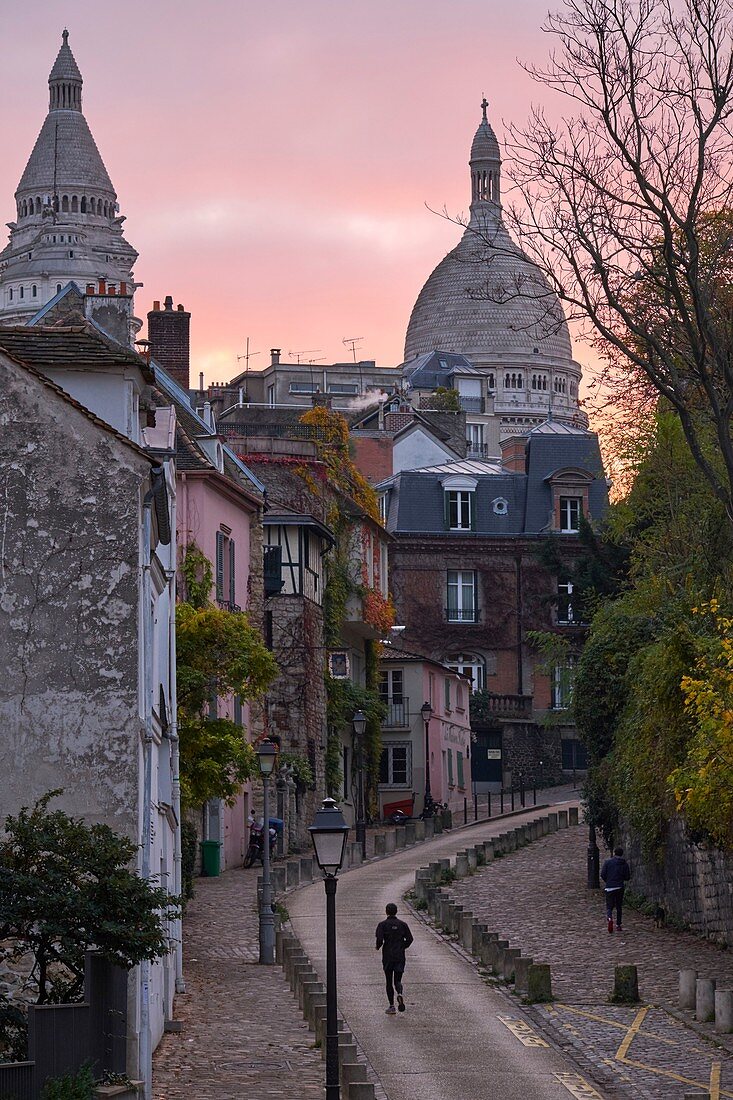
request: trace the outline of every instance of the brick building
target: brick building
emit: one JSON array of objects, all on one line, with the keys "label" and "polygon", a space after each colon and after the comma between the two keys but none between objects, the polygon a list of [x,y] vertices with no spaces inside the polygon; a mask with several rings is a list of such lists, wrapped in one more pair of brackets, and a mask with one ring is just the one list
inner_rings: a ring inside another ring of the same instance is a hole
[{"label": "brick building", "polygon": [[[395,537],[391,552],[391,582],[399,624],[405,627],[403,644],[471,677],[474,689],[472,726],[478,740],[473,754],[473,777],[479,791],[520,778],[547,780],[583,764],[582,751],[568,713],[574,659],[585,634],[572,598],[572,582],[562,566],[555,572],[543,563],[542,547],[551,539],[558,559],[569,567],[582,551],[579,536],[580,516],[598,520],[607,506],[607,488],[596,434],[548,421],[520,439],[507,440],[502,463],[463,461],[403,472],[378,484],[388,531]],[[566,654],[549,667],[531,636],[533,631],[550,633],[567,640]]]}]

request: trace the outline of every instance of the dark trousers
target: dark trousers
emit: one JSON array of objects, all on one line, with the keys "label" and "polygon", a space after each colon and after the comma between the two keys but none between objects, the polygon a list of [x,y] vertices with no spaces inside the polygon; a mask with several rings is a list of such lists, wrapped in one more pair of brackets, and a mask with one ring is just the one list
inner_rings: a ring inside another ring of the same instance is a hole
[{"label": "dark trousers", "polygon": [[614,907],[616,911],[616,922],[617,926],[621,926],[622,922],[622,908],[624,893],[624,886],[611,890],[605,890],[607,916],[609,918],[613,917]]},{"label": "dark trousers", "polygon": [[389,1004],[394,1006],[394,997],[395,989],[398,994],[403,993],[402,981],[405,965],[404,963],[384,963],[383,967],[385,975],[386,985],[386,991]]}]

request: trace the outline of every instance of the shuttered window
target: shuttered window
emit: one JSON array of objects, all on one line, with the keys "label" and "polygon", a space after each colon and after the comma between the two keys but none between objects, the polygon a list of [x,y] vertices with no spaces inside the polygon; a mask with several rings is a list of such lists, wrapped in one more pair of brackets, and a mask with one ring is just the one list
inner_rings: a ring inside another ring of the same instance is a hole
[{"label": "shuttered window", "polygon": [[216,597],[219,601],[224,599],[224,551],[225,535],[219,531],[216,534]]}]

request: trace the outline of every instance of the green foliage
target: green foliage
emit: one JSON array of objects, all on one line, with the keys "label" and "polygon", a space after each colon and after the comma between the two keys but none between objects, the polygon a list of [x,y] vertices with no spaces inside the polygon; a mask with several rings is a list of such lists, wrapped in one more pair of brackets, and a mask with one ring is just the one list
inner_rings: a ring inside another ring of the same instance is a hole
[{"label": "green foliage", "polygon": [[181,794],[183,806],[197,806],[214,797],[232,802],[244,781],[256,772],[256,760],[243,728],[228,718],[213,717],[209,715],[212,698],[233,695],[246,699],[256,698],[264,692],[277,673],[277,665],[258,632],[250,625],[247,615],[210,607],[197,608],[182,602],[176,609],[177,641],[177,668],[181,773]]},{"label": "green foliage", "polygon": [[561,535],[550,535],[543,539],[537,551],[539,562],[561,582],[573,584],[572,604],[575,623],[588,623],[592,620],[597,609],[616,596],[626,587],[629,569],[630,547],[625,537],[604,521],[595,527],[581,515],[578,536],[582,553],[569,558],[566,551],[566,544]]},{"label": "green foliage", "polygon": [[315,780],[312,768],[308,760],[298,754],[290,752],[281,752],[278,759],[279,767],[287,766],[291,768],[294,779],[297,785],[303,789],[313,788]]},{"label": "green foliage", "polygon": [[437,387],[430,396],[429,401],[429,407],[436,411],[442,411],[459,412],[461,408],[460,403],[460,397],[457,389],[442,387]]},{"label": "green foliage", "polygon": [[4,1061],[24,1061],[27,1055],[27,1038],[28,1024],[26,1014],[4,994],[0,992],[0,1064]]},{"label": "green foliage", "polygon": [[72,1073],[56,1078],[47,1080],[41,1093],[41,1100],[92,1100],[95,1087],[95,1079],[90,1067],[86,1064],[76,1073]]},{"label": "green foliage", "polygon": [[61,791],[51,791],[30,810],[23,808],[5,820],[6,835],[0,843],[0,941],[15,942],[19,952],[31,951],[35,961],[33,979],[37,987],[36,1004],[78,1000],[83,988],[84,953],[92,947],[114,964],[129,968],[145,959],[155,960],[169,951],[165,922],[178,916],[180,904],[163,889],[147,883],[129,869],[137,855],[137,845],[102,824],[88,825],[60,810],[50,811],[47,804]]},{"label": "green foliage", "polygon": [[184,820],[181,825],[181,853],[183,897],[185,901],[192,899],[194,895],[194,871],[197,853],[198,838],[196,828],[190,821]]},{"label": "green foliage", "polygon": [[186,602],[195,608],[200,609],[209,605],[213,582],[213,569],[212,564],[195,542],[191,542],[186,545],[180,565],[179,573],[183,581],[183,595]]},{"label": "green foliage", "polygon": [[[345,726],[349,726],[356,710],[362,710],[367,719],[365,771],[374,776],[374,767],[378,777],[379,757],[375,761],[377,738],[381,739],[381,722],[385,712],[384,705],[377,691],[369,688],[362,688],[348,680],[335,679],[326,675],[328,738],[326,757],[326,787],[330,795],[338,791],[342,781],[340,740],[339,731]],[[378,726],[378,734],[374,734],[374,727]]]}]

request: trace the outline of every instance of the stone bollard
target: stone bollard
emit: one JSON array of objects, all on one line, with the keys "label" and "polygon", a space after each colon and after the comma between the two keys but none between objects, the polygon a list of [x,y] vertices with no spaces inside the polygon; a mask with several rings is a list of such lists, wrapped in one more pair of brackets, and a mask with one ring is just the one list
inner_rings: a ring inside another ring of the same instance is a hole
[{"label": "stone bollard", "polygon": [[540,828],[540,835],[543,836],[547,835],[549,832],[549,821],[548,817],[542,817],[539,822]]},{"label": "stone bollard", "polygon": [[696,982],[696,996],[695,1017],[698,1022],[705,1023],[712,1022],[715,1018],[715,992],[716,984],[715,979],[704,979],[698,978]]},{"label": "stone bollard", "polygon": [[614,972],[614,987],[610,999],[614,1003],[637,1003],[639,999],[637,966],[632,965],[616,965]]},{"label": "stone bollard", "polygon": [[521,950],[517,948],[506,948],[504,954],[502,968],[502,975],[505,980],[509,981],[513,980],[515,973],[515,965],[516,959],[521,955]]},{"label": "stone bollard", "polygon": [[327,996],[325,992],[310,994],[306,1000],[304,1014],[307,1021],[311,1029],[315,1032],[317,1025],[317,1016],[320,1011],[325,1016],[327,1005]]},{"label": "stone bollard", "polygon": [[403,849],[406,845],[406,830],[405,826],[396,826],[394,832],[396,849]]},{"label": "stone bollard", "polygon": [[375,856],[381,856],[385,855],[387,850],[386,841],[386,834],[375,834],[374,839],[374,848]]},{"label": "stone bollard", "polygon": [[714,996],[715,1020],[715,1031],[721,1034],[730,1034],[733,1030],[733,990],[720,990],[716,989]]},{"label": "stone bollard", "polygon": [[577,826],[579,823],[579,811],[578,807],[570,807],[568,811],[568,820],[569,826]]},{"label": "stone bollard", "polygon": [[430,872],[420,868],[415,874],[414,891],[417,898],[421,900],[426,900],[427,894],[427,886],[435,884],[435,879],[431,876]]},{"label": "stone bollard", "polygon": [[498,939],[498,933],[486,931],[482,935],[478,955],[480,961],[485,967],[489,968],[489,958],[492,946]]},{"label": "stone bollard", "polygon": [[351,1084],[367,1082],[367,1068],[365,1064],[357,1061],[343,1061],[341,1067],[341,1076],[342,1084],[348,1088]]},{"label": "stone bollard", "polygon": [[459,938],[460,936],[460,942],[464,949],[471,952],[473,933],[473,913],[469,911],[464,911],[461,915]]},{"label": "stone bollard", "polygon": [[514,961],[514,970],[515,992],[519,995],[526,995],[528,992],[528,976],[529,968],[533,963],[533,959],[519,956]]},{"label": "stone bollard", "polygon": [[547,818],[549,830],[550,833],[555,833],[558,829],[558,815],[555,811],[548,814]]},{"label": "stone bollard", "polygon": [[568,827],[568,810],[558,810],[558,825],[559,829],[564,829]]},{"label": "stone bollard", "polygon": [[470,952],[475,957],[479,959],[482,940],[482,936],[487,932],[487,925],[478,921],[474,921],[472,928],[472,938]]},{"label": "stone bollard", "polygon": [[349,1085],[348,1092],[348,1100],[375,1100],[375,1092],[374,1085],[370,1082],[353,1082]]},{"label": "stone bollard", "polygon": [[457,935],[460,928],[460,918],[463,910],[463,906],[459,905],[452,900],[449,909],[449,923],[448,932],[452,935]]},{"label": "stone bollard", "polygon": [[456,853],[455,870],[457,878],[463,878],[468,875],[469,865],[466,850]]},{"label": "stone bollard", "polygon": [[551,973],[549,964],[532,963],[528,968],[527,985],[527,1002],[532,1003],[546,1003],[552,1001]]},{"label": "stone bollard", "polygon": [[435,834],[434,819],[432,818],[428,818],[423,821],[425,832],[425,839],[428,840],[432,839]]},{"label": "stone bollard", "polygon": [[448,895],[441,894],[438,898],[438,905],[436,917],[437,921],[441,928],[447,931],[449,923],[449,909],[450,899]]},{"label": "stone bollard", "polygon": [[495,856],[495,848],[493,840],[488,840],[484,843],[485,861],[487,864],[493,861]]},{"label": "stone bollard", "polygon": [[358,1057],[356,1045],[353,1041],[349,1043],[339,1043],[338,1050],[339,1065],[342,1081],[343,1079],[343,1066],[346,1064],[358,1064]]},{"label": "stone bollard", "polygon": [[304,883],[313,881],[314,867],[313,857],[300,857],[300,881]]},{"label": "stone bollard", "polygon": [[286,870],[285,866],[282,865],[276,866],[271,869],[271,882],[273,894],[276,895],[283,893],[286,886]]},{"label": "stone bollard", "polygon": [[350,845],[351,853],[351,857],[350,866],[354,867],[363,863],[363,852],[361,842],[354,842]]},{"label": "stone bollard", "polygon": [[404,827],[405,829],[405,839],[406,845],[413,845],[416,839],[415,822],[407,822]]},{"label": "stone bollard", "polygon": [[474,846],[466,850],[466,853],[469,873],[476,871],[478,864],[477,850]]},{"label": "stone bollard", "polygon": [[428,913],[433,920],[436,916],[438,911],[438,896],[439,888],[432,884],[430,884],[426,890],[426,898],[428,906]]},{"label": "stone bollard", "polygon": [[289,860],[286,865],[286,882],[287,888],[291,888],[300,885],[300,860]]},{"label": "stone bollard", "polygon": [[516,850],[517,844],[516,832],[512,830],[505,834],[505,852],[511,852]]},{"label": "stone bollard", "polygon": [[429,864],[428,871],[432,881],[438,884],[441,880],[441,875],[442,869],[439,861],[434,861]]},{"label": "stone bollard", "polygon": [[385,835],[385,854],[390,854],[395,852],[396,848],[396,829],[390,829]]},{"label": "stone bollard", "polygon": [[320,982],[314,972],[312,977],[305,977],[300,984],[298,999],[299,1006],[302,1012],[305,1013],[305,1007],[309,997],[316,993],[325,992],[324,987],[322,982]]},{"label": "stone bollard", "polygon": [[537,820],[529,823],[528,827],[529,831],[529,839],[531,843],[537,840],[539,835],[538,830],[538,825]]},{"label": "stone bollard", "polygon": [[420,842],[424,841],[426,836],[426,822],[423,820],[418,820],[413,823],[415,831],[415,841]]},{"label": "stone bollard", "polygon": [[489,961],[488,965],[492,972],[497,975],[501,973],[501,969],[503,965],[503,951],[510,945],[507,940],[497,938],[490,946],[488,953]]},{"label": "stone bollard", "polygon": [[690,969],[679,970],[679,1005],[680,1009],[694,1011],[696,1006],[696,985],[698,974],[697,970]]}]

